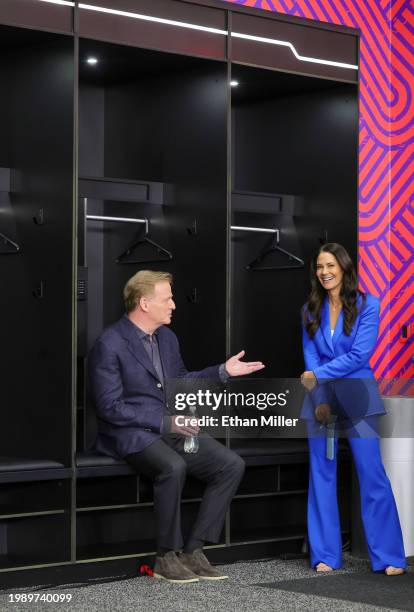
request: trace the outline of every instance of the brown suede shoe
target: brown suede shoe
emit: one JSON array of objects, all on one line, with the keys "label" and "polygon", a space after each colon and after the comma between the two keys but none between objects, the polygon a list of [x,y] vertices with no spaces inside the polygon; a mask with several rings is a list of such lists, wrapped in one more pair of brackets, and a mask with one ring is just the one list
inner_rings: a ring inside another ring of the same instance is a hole
[{"label": "brown suede shoe", "polygon": [[171,583],[183,584],[186,583],[198,582],[199,578],[189,569],[182,564],[174,551],[169,551],[162,557],[156,557],[156,561],[153,572],[154,578],[166,580]]},{"label": "brown suede shoe", "polygon": [[181,553],[179,557],[181,563],[201,580],[220,580],[227,579],[228,577],[210,564],[210,563],[204,554],[201,549],[197,549],[191,554]]}]

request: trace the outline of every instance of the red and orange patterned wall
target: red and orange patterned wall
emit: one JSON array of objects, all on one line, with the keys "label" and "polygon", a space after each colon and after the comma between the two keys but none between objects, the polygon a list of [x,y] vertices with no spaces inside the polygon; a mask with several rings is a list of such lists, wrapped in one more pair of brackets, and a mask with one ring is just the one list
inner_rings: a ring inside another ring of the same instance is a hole
[{"label": "red and orange patterned wall", "polygon": [[[378,378],[414,378],[414,182],[412,177],[414,164],[414,0],[226,0],[232,3],[269,10],[305,18],[359,28],[361,32],[360,58],[359,201],[359,273],[362,289],[380,297],[382,303],[380,332],[377,347],[371,362]],[[411,324],[413,337],[401,343],[401,325]],[[404,386],[400,380],[399,392],[404,394]]]}]

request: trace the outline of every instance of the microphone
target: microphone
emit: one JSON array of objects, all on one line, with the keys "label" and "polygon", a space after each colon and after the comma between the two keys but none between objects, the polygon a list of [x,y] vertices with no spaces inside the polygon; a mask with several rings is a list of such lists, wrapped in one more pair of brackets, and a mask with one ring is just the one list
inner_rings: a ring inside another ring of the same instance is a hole
[{"label": "microphone", "polygon": [[337,415],[331,415],[327,423],[326,440],[326,458],[330,460],[334,460],[334,452],[335,430],[335,424],[337,419]]}]

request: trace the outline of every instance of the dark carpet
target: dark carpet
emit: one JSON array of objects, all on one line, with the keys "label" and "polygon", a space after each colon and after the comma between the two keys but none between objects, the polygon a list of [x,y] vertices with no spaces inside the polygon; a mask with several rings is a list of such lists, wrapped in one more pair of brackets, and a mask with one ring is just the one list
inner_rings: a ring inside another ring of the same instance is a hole
[{"label": "dark carpet", "polygon": [[414,611],[414,573],[408,573],[400,576],[388,577],[382,573],[366,572],[361,573],[318,575],[318,579],[298,579],[256,584],[256,586],[321,597],[325,597],[348,602],[355,602],[368,604],[372,606],[385,607],[398,610]]}]

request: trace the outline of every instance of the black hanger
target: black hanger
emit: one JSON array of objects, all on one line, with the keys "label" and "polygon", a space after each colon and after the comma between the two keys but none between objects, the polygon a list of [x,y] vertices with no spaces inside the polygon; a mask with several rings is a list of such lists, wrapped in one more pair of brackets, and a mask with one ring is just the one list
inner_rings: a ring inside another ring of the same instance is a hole
[{"label": "black hanger", "polygon": [[[116,258],[115,262],[119,264],[136,264],[156,262],[166,261],[170,261],[173,257],[171,252],[149,238],[147,232],[146,232],[145,236],[131,244],[126,251]],[[154,248],[156,252],[154,254],[154,258],[134,259],[129,259],[128,257],[143,244],[147,244]],[[157,253],[158,257],[155,257]]]},{"label": "black hanger", "polygon": [[16,253],[20,250],[20,246],[2,233],[0,233],[0,241],[3,241],[5,245],[11,246],[14,250],[2,252],[0,250],[0,254],[12,254]]},{"label": "black hanger", "polygon": [[[295,269],[299,269],[304,267],[304,261],[295,255],[279,246],[279,240],[278,235],[275,235],[270,246],[259,255],[259,256],[246,266],[247,270],[255,271],[268,270]],[[297,263],[267,266],[260,266],[260,265],[266,257],[275,252],[279,252],[287,256],[289,261],[295,262]]]}]

